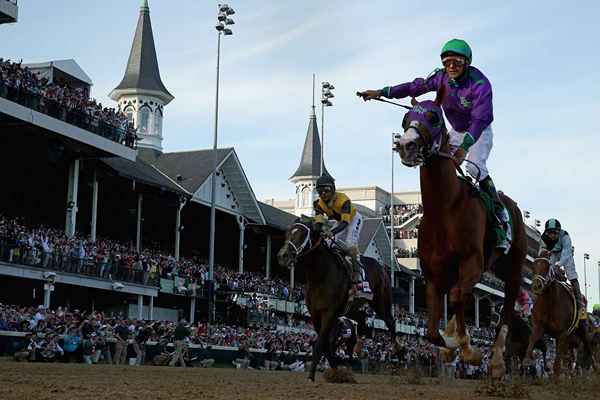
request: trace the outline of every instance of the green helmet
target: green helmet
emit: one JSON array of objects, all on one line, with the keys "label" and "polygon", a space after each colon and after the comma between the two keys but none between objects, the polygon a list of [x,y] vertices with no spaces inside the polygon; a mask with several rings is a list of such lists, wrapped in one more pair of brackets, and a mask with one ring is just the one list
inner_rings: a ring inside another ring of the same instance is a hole
[{"label": "green helmet", "polygon": [[560,232],[561,228],[562,230],[560,222],[556,219],[552,218],[552,219],[547,220],[545,224],[545,231],[550,230],[559,230]]},{"label": "green helmet", "polygon": [[593,312],[600,312],[600,304],[594,304],[593,308]]},{"label": "green helmet", "polygon": [[472,60],[472,51],[470,47],[466,41],[459,39],[452,39],[446,43],[443,47],[441,51],[441,57],[443,58],[448,53],[452,53],[460,55],[466,58],[468,63],[470,64]]},{"label": "green helmet", "polygon": [[316,186],[317,190],[320,188],[325,187],[329,187],[334,193],[335,191],[335,182],[334,178],[327,174],[324,174],[317,179]]}]

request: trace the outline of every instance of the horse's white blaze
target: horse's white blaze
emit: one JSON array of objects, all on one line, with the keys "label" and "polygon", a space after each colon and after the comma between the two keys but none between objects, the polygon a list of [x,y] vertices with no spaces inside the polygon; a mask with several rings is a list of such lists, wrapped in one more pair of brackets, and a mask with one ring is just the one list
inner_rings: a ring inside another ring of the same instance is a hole
[{"label": "horse's white blaze", "polygon": [[416,128],[411,126],[406,130],[404,134],[399,141],[400,144],[404,144],[417,140],[420,136]]}]

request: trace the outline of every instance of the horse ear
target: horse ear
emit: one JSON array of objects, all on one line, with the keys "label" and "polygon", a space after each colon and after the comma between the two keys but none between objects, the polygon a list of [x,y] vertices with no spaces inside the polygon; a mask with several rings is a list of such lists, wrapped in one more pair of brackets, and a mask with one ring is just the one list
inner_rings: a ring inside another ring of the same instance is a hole
[{"label": "horse ear", "polygon": [[418,102],[415,97],[412,97],[411,100],[411,104],[413,107],[417,105],[418,103]]},{"label": "horse ear", "polygon": [[434,102],[440,107],[444,99],[446,90],[445,91],[445,86],[442,84],[438,90],[436,94],[436,97]]}]

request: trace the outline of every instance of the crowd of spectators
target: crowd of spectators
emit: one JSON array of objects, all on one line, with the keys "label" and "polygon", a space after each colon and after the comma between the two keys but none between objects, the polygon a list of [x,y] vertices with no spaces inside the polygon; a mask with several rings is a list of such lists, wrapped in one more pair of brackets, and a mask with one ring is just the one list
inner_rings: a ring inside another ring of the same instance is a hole
[{"label": "crowd of spectators", "polygon": [[40,77],[20,62],[14,62],[0,58],[0,96],[35,110],[59,119],[131,147],[135,147],[136,135],[134,127],[125,114],[113,108],[105,107],[94,99],[90,99],[88,89],[84,87],[73,87],[65,82],[55,81],[51,82],[46,77]]},{"label": "crowd of spectators", "polygon": [[399,258],[417,258],[418,256],[418,250],[416,247],[412,247],[407,249],[394,248],[394,252],[396,257]]},{"label": "crowd of spectators", "polygon": [[[65,237],[64,231],[44,226],[32,227],[19,218],[10,218],[0,214],[0,260],[11,263],[28,265],[115,280],[136,282],[146,285],[158,285],[160,278],[175,279],[185,287],[194,290],[202,289],[208,279],[208,265],[204,262],[182,258],[178,261],[171,255],[163,251],[144,248],[139,254],[132,243],[126,244],[103,238],[93,241],[77,234],[70,238]],[[291,301],[303,301],[303,287],[299,285],[292,289],[286,282],[279,278],[265,279],[264,275],[252,272],[239,273],[217,265],[215,269],[215,278],[219,289],[248,292],[256,292]]]},{"label": "crowd of spectators", "polygon": [[[29,360],[52,361],[56,360],[84,362],[89,364],[101,362],[119,364],[126,363],[127,354],[135,354],[135,360],[129,360],[133,364],[144,364],[147,345],[174,343],[179,339],[176,333],[178,324],[167,321],[146,321],[124,318],[118,315],[109,316],[100,311],[90,312],[59,307],[55,310],[46,309],[42,306],[37,307],[24,307],[0,304],[0,331],[27,332],[27,346],[21,351],[26,353]],[[202,348],[215,346],[238,347],[276,352],[306,353],[310,351],[315,331],[288,329],[284,326],[241,327],[221,325],[213,325],[209,327],[203,323],[185,325],[188,330],[185,340],[186,344],[198,345]]]},{"label": "crowd of spectators", "polygon": [[[394,226],[398,226],[402,224],[416,215],[423,213],[423,208],[421,204],[399,204],[394,206]],[[384,224],[389,225],[391,220],[390,206],[385,206],[381,211],[382,219],[383,217]]]}]

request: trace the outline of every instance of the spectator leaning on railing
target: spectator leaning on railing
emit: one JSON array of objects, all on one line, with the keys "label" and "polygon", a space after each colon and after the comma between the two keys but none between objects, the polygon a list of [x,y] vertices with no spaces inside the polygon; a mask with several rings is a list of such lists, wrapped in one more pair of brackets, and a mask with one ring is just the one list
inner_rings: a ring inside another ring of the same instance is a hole
[{"label": "spectator leaning on railing", "polygon": [[104,107],[93,99],[89,99],[89,94],[87,90],[82,88],[73,88],[68,85],[55,82],[51,83],[45,78],[40,78],[20,62],[16,63],[0,58],[0,96],[28,107],[101,135],[133,148],[137,139],[135,130],[126,115],[112,108]]}]

